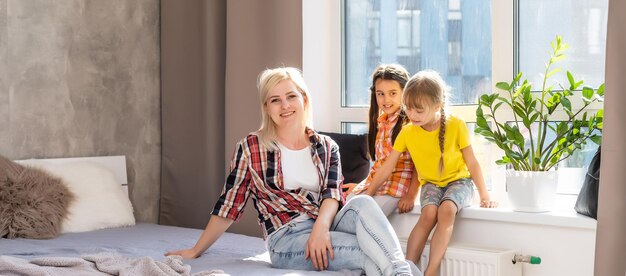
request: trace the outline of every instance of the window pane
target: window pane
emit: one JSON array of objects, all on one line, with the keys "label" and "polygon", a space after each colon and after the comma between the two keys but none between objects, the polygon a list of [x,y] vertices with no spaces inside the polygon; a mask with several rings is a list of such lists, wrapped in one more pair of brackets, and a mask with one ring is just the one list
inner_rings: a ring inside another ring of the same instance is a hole
[{"label": "window pane", "polygon": [[341,125],[342,131],[340,132],[347,134],[364,134],[368,133],[368,128],[367,123],[355,122],[342,122]]},{"label": "window pane", "polygon": [[566,50],[567,58],[556,65],[564,70],[551,78],[552,83],[547,83],[547,87],[557,82],[564,84],[568,83],[564,72],[570,70],[576,79],[584,79],[586,85],[597,87],[604,82],[606,33],[607,25],[608,0],[553,0],[549,1],[541,0],[519,0],[519,68],[528,79],[534,84],[532,89],[541,90],[542,74],[545,74],[545,64],[549,59],[550,42],[555,40],[556,35],[562,35],[564,42],[569,44],[570,48]]},{"label": "window pane", "polygon": [[423,69],[430,69],[438,71],[452,88],[451,104],[475,104],[477,95],[489,90],[491,75],[491,0],[462,1],[458,0],[443,1],[439,0],[345,0],[344,19],[344,49],[345,71],[343,105],[353,107],[366,107],[369,103],[370,74],[380,63],[399,63],[405,66],[411,74]]}]

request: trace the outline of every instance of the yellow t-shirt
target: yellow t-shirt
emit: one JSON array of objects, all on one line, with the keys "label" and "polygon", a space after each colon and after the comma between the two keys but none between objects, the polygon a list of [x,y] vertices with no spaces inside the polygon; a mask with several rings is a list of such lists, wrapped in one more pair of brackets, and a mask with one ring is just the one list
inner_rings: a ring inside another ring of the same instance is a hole
[{"label": "yellow t-shirt", "polygon": [[439,161],[441,154],[439,143],[439,128],[431,132],[425,130],[421,127],[410,124],[403,127],[401,131],[397,137],[393,147],[395,151],[402,152],[409,151],[417,171],[421,185],[428,182],[444,188],[449,183],[458,179],[471,177],[462,155],[461,149],[470,146],[470,142],[468,130],[464,121],[458,117],[451,115],[447,117],[446,126],[446,131],[444,135],[444,167],[441,175],[439,172]]}]

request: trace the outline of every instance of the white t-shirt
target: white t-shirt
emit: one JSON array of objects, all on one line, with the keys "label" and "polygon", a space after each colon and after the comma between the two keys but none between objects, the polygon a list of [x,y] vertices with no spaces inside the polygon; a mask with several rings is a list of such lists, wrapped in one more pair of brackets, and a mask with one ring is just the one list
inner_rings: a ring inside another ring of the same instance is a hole
[{"label": "white t-shirt", "polygon": [[[318,171],[314,164],[312,159],[310,146],[300,150],[292,150],[277,142],[277,144],[281,152],[281,164],[284,190],[292,190],[301,188],[310,192],[316,202],[318,200],[320,187],[319,182]],[[293,219],[292,222],[301,222],[309,219],[309,216],[304,213]],[[267,243],[272,235],[282,228],[289,224],[285,224],[269,235],[265,242],[267,248]]]},{"label": "white t-shirt", "polygon": [[291,150],[279,143],[278,144],[281,154],[281,165],[283,176],[284,190],[292,190],[300,188],[313,192],[317,200],[318,193],[320,189],[318,171],[313,162],[311,155],[311,148],[309,147],[299,150]]}]

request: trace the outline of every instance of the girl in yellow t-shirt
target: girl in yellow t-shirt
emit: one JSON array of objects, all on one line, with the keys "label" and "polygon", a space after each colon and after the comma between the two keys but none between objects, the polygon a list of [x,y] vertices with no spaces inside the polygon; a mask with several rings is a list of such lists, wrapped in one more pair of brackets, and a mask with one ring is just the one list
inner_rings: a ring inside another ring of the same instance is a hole
[{"label": "girl in yellow t-shirt", "polygon": [[405,126],[396,139],[393,150],[370,184],[370,189],[375,189],[388,177],[402,153],[409,151],[416,169],[421,187],[420,201],[422,208],[420,218],[411,233],[407,245],[407,258],[417,264],[432,228],[437,225],[430,243],[429,263],[425,271],[426,276],[436,275],[450,240],[456,215],[464,207],[469,206],[473,195],[473,186],[476,186],[481,199],[480,206],[486,208],[493,208],[497,206],[497,202],[491,201],[485,185],[482,173],[471,146],[467,128],[463,120],[453,115],[446,116],[445,110],[448,87],[438,73],[429,70],[419,72],[410,78],[404,89],[403,100],[411,124]]},{"label": "girl in yellow t-shirt", "polygon": [[410,76],[406,69],[398,64],[384,64],[377,67],[372,74],[370,92],[369,126],[368,143],[369,154],[374,163],[367,178],[356,186],[348,196],[348,201],[354,196],[362,193],[371,195],[387,217],[396,209],[401,213],[409,212],[413,209],[419,186],[414,175],[414,165],[408,152],[401,154],[392,172],[377,189],[369,189],[370,182],[393,149],[393,144],[403,126],[409,123],[406,114],[402,108],[402,92]]}]

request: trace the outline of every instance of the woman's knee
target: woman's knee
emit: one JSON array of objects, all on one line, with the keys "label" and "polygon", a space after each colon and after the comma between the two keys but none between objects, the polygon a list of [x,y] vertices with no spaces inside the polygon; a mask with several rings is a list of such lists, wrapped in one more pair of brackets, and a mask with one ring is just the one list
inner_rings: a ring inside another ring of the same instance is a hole
[{"label": "woman's knee", "polygon": [[346,205],[346,207],[357,209],[361,210],[374,207],[378,208],[378,206],[376,202],[371,196],[365,195],[355,195],[355,196],[351,198],[349,202]]}]

